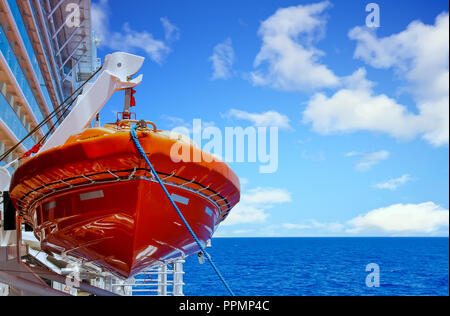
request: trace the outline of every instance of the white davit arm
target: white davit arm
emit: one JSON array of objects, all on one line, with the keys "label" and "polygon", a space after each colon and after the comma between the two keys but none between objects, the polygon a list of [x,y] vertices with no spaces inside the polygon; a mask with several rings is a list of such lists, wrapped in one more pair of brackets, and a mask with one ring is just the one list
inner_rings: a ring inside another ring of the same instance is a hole
[{"label": "white davit arm", "polygon": [[72,110],[65,120],[61,124],[43,146],[40,152],[63,145],[67,140],[71,136],[79,133],[88,127],[97,114],[116,91],[124,90],[130,88],[134,88],[142,82],[143,74],[135,79],[130,79],[139,71],[145,59],[146,58],[126,53],[119,52],[106,56],[102,71],[94,83],[85,86],[82,94],[78,97]]}]

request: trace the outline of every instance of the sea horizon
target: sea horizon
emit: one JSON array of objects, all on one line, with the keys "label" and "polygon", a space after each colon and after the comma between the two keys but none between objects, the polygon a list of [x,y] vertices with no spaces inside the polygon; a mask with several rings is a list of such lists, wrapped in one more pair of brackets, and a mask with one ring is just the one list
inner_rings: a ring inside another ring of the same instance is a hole
[{"label": "sea horizon", "polygon": [[[449,237],[413,237],[251,237],[213,238],[212,248],[206,249],[236,294],[242,296],[424,296],[432,295],[441,296],[449,296]],[[188,296],[219,296],[227,294],[221,286],[220,282],[208,263],[200,264],[196,256],[186,258],[184,279],[185,283],[184,294]],[[367,282],[373,272],[379,272],[379,286],[372,286]]]}]

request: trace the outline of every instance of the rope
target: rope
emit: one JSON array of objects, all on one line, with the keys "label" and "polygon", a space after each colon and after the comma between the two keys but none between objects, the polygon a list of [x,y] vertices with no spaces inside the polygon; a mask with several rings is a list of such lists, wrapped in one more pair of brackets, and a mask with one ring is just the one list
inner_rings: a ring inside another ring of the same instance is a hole
[{"label": "rope", "polygon": [[136,133],[137,125],[131,129],[131,136],[134,143],[136,147],[141,155],[145,160],[147,164],[150,168],[153,174],[162,188],[167,197],[186,227],[187,228],[204,255],[207,258],[213,269],[224,285],[232,297],[234,294],[230,287],[214,263],[210,255],[206,251],[190,226],[181,212],[178,207],[173,200],[164,184],[153,167],[148,158],[140,143]]}]

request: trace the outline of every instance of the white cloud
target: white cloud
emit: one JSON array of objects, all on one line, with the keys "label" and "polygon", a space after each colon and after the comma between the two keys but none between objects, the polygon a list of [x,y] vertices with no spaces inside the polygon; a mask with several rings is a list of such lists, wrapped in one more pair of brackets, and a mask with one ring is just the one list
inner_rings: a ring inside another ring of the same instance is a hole
[{"label": "white cloud", "polygon": [[258,187],[260,188],[253,189],[249,191],[241,197],[241,201],[243,204],[247,203],[257,205],[266,204],[270,205],[284,203],[291,201],[291,197],[289,192],[283,189],[275,188],[264,188]]},{"label": "white cloud", "polygon": [[266,20],[262,22],[258,33],[262,39],[262,46],[254,62],[256,70],[251,73],[251,80],[256,85],[265,85],[284,90],[294,90],[307,91],[312,89],[337,86],[339,80],[334,73],[318,60],[325,54],[312,45],[323,37],[326,23],[324,12],[331,4],[327,1],[316,4],[296,6],[280,9],[273,15]]},{"label": "white cloud", "polygon": [[393,69],[406,86],[401,89],[411,95],[417,107],[417,111],[412,111],[389,96],[375,93],[373,89],[374,83],[366,79],[366,69],[359,69],[352,76],[340,78],[342,88],[330,96],[317,92],[309,101],[303,115],[303,123],[311,123],[314,131],[323,134],[342,132],[368,131],[384,133],[401,140],[410,140],[420,136],[434,146],[446,145],[449,141],[449,14],[445,13],[438,16],[434,25],[426,25],[419,21],[412,22],[404,31],[384,38],[378,38],[373,30],[363,27],[355,27],[349,33],[349,37],[358,42],[354,58],[360,58],[373,67],[385,69]]},{"label": "white cloud", "polygon": [[240,176],[239,181],[240,179],[241,189],[249,184],[249,179],[247,178],[241,177]]},{"label": "white cloud", "polygon": [[233,235],[245,235],[249,234],[253,232],[253,230],[248,230],[244,229],[242,230],[236,230],[231,233]]},{"label": "white cloud", "polygon": [[249,121],[253,124],[258,127],[277,127],[282,130],[292,130],[292,127],[290,125],[290,120],[287,116],[275,111],[269,111],[261,113],[251,113],[244,111],[232,109],[224,116],[235,118],[241,120],[245,120]]},{"label": "white cloud", "polygon": [[142,50],[146,52],[150,59],[157,63],[162,63],[166,56],[170,53],[170,49],[164,41],[153,39],[153,35],[146,31],[138,32],[140,31],[135,31],[130,28],[129,24],[125,24],[123,27],[123,33],[113,32],[110,36],[106,46],[116,50],[131,51]]},{"label": "white cloud", "polygon": [[419,21],[414,21],[402,32],[383,38],[378,38],[374,32],[367,28],[363,27],[356,27],[349,32],[349,37],[357,42],[357,47],[355,53],[355,57],[363,60],[367,63],[376,68],[392,68],[415,86],[410,88],[419,88],[419,90],[413,89],[410,90],[413,94],[424,95],[424,97],[435,97],[440,98],[448,94],[448,69],[449,65],[448,61],[449,53],[449,15],[446,13],[438,16],[434,25],[426,25]]},{"label": "white cloud", "polygon": [[143,51],[148,55],[150,59],[159,64],[163,62],[166,57],[171,51],[168,42],[176,39],[179,33],[177,28],[166,18],[160,19],[165,32],[166,41],[155,39],[152,34],[147,31],[138,31],[131,29],[129,23],[124,24],[121,32],[110,31],[109,14],[109,4],[108,0],[101,0],[97,3],[92,3],[92,25],[97,38],[102,42],[100,44],[113,50],[118,50],[130,52],[139,51]]},{"label": "white cloud", "polygon": [[[200,119],[195,119],[191,122],[186,121],[185,119],[173,116],[165,115],[161,115],[161,119],[168,121],[168,126],[175,132],[183,134],[191,138],[195,128],[201,128],[202,130],[209,127],[215,126],[215,122],[211,121],[204,121]],[[193,125],[196,124],[196,126]],[[200,132],[202,131],[197,131]]]},{"label": "white cloud", "polygon": [[346,157],[352,157],[361,156],[361,159],[356,163],[355,168],[359,171],[363,172],[368,171],[374,166],[384,160],[388,159],[390,155],[389,151],[384,150],[383,150],[375,152],[369,153],[351,152],[346,154]]},{"label": "white cloud", "polygon": [[340,233],[344,231],[345,227],[343,224],[336,222],[329,223],[325,223],[319,222],[315,220],[310,220],[309,222],[305,224],[301,224],[285,223],[281,225],[284,229],[290,230],[301,231],[309,231],[313,230],[316,233]]},{"label": "white cloud", "polygon": [[395,235],[428,234],[434,234],[446,230],[448,235],[449,219],[449,211],[431,202],[419,204],[397,204],[371,211],[364,215],[361,215],[348,222],[349,227],[348,232],[360,234],[385,233]]},{"label": "white cloud", "polygon": [[173,116],[165,115],[165,114],[161,116],[161,119],[163,119],[169,122],[170,127],[190,127],[189,123],[188,123],[182,118],[177,117]]},{"label": "white cloud", "polygon": [[245,223],[264,223],[270,214],[265,213],[276,205],[292,202],[291,196],[289,192],[283,189],[275,188],[260,188],[262,187],[250,190],[241,195],[241,201],[231,212],[227,219],[224,221],[223,225],[227,226]]},{"label": "white cloud", "polygon": [[323,151],[315,152],[308,152],[307,150],[303,150],[301,154],[302,159],[309,160],[315,162],[322,162],[326,160],[326,156],[324,152]]},{"label": "white cloud", "polygon": [[363,154],[363,153],[355,151],[351,151],[353,152],[346,153],[345,156],[347,157],[351,157],[358,156],[362,154]]},{"label": "white cloud", "polygon": [[426,25],[419,21],[412,22],[405,30],[387,37],[378,38],[374,30],[363,27],[355,27],[349,33],[349,38],[358,42],[354,57],[361,59],[374,68],[393,69],[403,84],[401,91],[408,93],[412,97],[417,109],[411,109],[385,94],[373,91],[375,84],[366,78],[366,71],[363,67],[347,77],[338,77],[325,65],[320,63],[320,57],[324,54],[313,45],[324,36],[326,24],[325,10],[330,6],[329,2],[323,2],[311,5],[302,5],[280,9],[261,24],[259,32],[263,42],[261,49],[255,60],[256,69],[251,75],[254,85],[263,85],[283,90],[294,90],[313,91],[318,89],[333,88],[340,89],[330,96],[320,91],[311,97],[303,114],[303,123],[312,125],[313,130],[321,134],[348,133],[359,131],[368,131],[382,133],[401,140],[410,140],[420,137],[435,146],[447,145],[449,141],[449,14],[445,13],[439,15],[433,25]]},{"label": "white cloud", "polygon": [[227,38],[224,42],[220,43],[214,47],[213,54],[209,59],[212,64],[213,72],[212,79],[215,80],[221,79],[225,80],[230,78],[232,75],[232,69],[234,62],[235,56],[233,48],[231,39]]},{"label": "white cloud", "polygon": [[288,223],[284,223],[283,222],[282,227],[289,230],[300,230],[311,229],[312,227],[311,225],[305,224],[298,224]]},{"label": "white cloud", "polygon": [[[357,48],[354,56],[363,60],[375,68],[394,69],[399,76],[407,82],[406,90],[412,95],[416,102],[419,113],[414,122],[416,130],[410,128],[408,132],[412,136],[419,133],[432,144],[438,146],[448,144],[449,140],[449,13],[444,13],[437,17],[434,25],[426,25],[419,21],[414,21],[403,31],[388,37],[380,38],[366,28],[358,27],[351,30],[349,34],[350,38],[357,41]],[[404,117],[400,124],[408,123],[408,114]]]},{"label": "white cloud", "polygon": [[246,205],[239,203],[231,212],[227,219],[221,224],[224,226],[229,226],[238,224],[249,223],[261,223],[265,222],[268,216],[265,212],[266,208],[259,206],[259,207],[251,205]]},{"label": "white cloud", "polygon": [[448,236],[449,222],[449,211],[432,202],[417,204],[397,204],[373,210],[358,216],[344,223],[336,222],[319,222],[315,220],[306,221],[305,223],[285,223],[280,225],[276,230],[279,235],[289,236],[327,236],[331,235],[348,236],[358,235],[377,236],[415,236],[419,235],[432,236]]},{"label": "white cloud", "polygon": [[171,23],[167,17],[164,17],[160,19],[160,20],[164,28],[165,36],[165,38],[167,42],[171,42],[179,39],[180,37],[180,33],[178,27]]},{"label": "white cloud", "polygon": [[398,178],[391,179],[385,182],[376,184],[374,187],[378,189],[382,189],[394,191],[395,190],[400,186],[403,185],[412,180],[412,177],[408,174],[406,174]]},{"label": "white cloud", "polygon": [[307,107],[303,114],[303,122],[307,124],[311,123],[314,131],[323,134],[329,134],[337,132],[353,132],[362,130],[385,133],[401,139],[410,139],[414,137],[423,130],[416,115],[409,113],[407,108],[399,104],[393,99],[383,94],[377,95],[373,92],[372,88],[373,84],[365,78],[366,74],[365,69],[359,69],[352,76],[345,78],[344,82],[347,87],[338,91],[333,96],[328,97],[323,93],[316,93],[309,101]]},{"label": "white cloud", "polygon": [[91,8],[91,19],[92,27],[95,33],[96,38],[100,40],[103,44],[108,36],[109,16],[108,18],[109,13],[108,0],[100,0],[97,3],[92,1]]}]

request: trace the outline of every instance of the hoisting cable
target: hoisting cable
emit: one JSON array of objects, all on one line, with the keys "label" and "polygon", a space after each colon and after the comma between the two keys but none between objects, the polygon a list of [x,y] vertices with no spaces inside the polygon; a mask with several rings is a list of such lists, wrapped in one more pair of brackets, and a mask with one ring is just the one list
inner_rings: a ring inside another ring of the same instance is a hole
[{"label": "hoisting cable", "polygon": [[37,154],[40,150],[46,141],[48,137],[52,134],[55,128],[60,121],[64,119],[64,115],[68,112],[73,104],[76,100],[76,98],[74,98],[69,104],[55,114],[58,114],[63,111],[63,112],[52,126],[42,138],[28,151],[17,160],[19,160],[30,157],[33,154]]},{"label": "hoisting cable", "polygon": [[164,184],[153,167],[140,143],[136,133],[138,127],[136,126],[131,129],[131,136],[134,143],[140,154],[145,160],[147,164],[150,168],[153,174],[162,188],[165,194],[188,230],[201,250],[203,254],[211,265],[213,269],[228,291],[231,296],[235,296],[233,292],[228,284],[214,263],[210,255],[206,251],[185,218],[172,198]]},{"label": "hoisting cable", "polygon": [[[37,126],[26,136],[19,142],[2,155],[0,161],[4,159],[8,155],[12,152],[29,137],[33,135],[36,131],[56,116],[63,111],[66,112],[74,102],[79,95],[79,93],[69,104],[62,106],[65,103],[62,103],[60,107],[56,108],[48,117]],[[31,154],[39,152],[40,148],[43,146],[42,139],[19,159],[28,158]],[[57,123],[55,123],[49,131],[46,136],[43,137],[43,139],[46,139],[50,133]],[[61,115],[58,120],[61,119]]]},{"label": "hoisting cable", "polygon": [[[51,119],[56,115],[60,113],[66,106],[64,106],[64,108],[56,110],[51,114],[43,121],[27,134],[22,140],[17,143],[7,151],[0,157],[0,161],[4,160],[7,156],[17,148],[27,139],[33,135],[39,129],[44,125]],[[25,154],[25,156],[28,156],[35,152],[39,151],[39,150],[42,145],[38,142],[30,151]],[[20,157],[23,158],[25,157]]]},{"label": "hoisting cable", "polygon": [[41,138],[39,142],[40,144],[44,144],[47,139],[53,132],[59,123],[60,121],[64,120],[66,114],[70,109],[73,104],[76,100],[76,98],[74,98],[65,108],[60,110],[59,112],[62,112],[61,116],[60,114],[56,121],[46,134]]},{"label": "hoisting cable", "polygon": [[[7,156],[15,150],[27,139],[37,132],[40,128],[46,124],[51,120],[57,115],[63,111],[63,116],[81,93],[80,90],[94,77],[101,71],[102,67],[98,67],[100,68],[95,72],[68,97],[59,105],[40,123],[33,129],[20,141],[0,156],[0,162],[4,160]],[[34,151],[38,148],[40,143],[33,147],[32,151]],[[69,101],[70,99],[70,104],[65,104]],[[49,136],[48,136],[43,138],[45,139]],[[76,95],[75,99],[73,97]],[[57,120],[59,121],[61,117]]]}]

